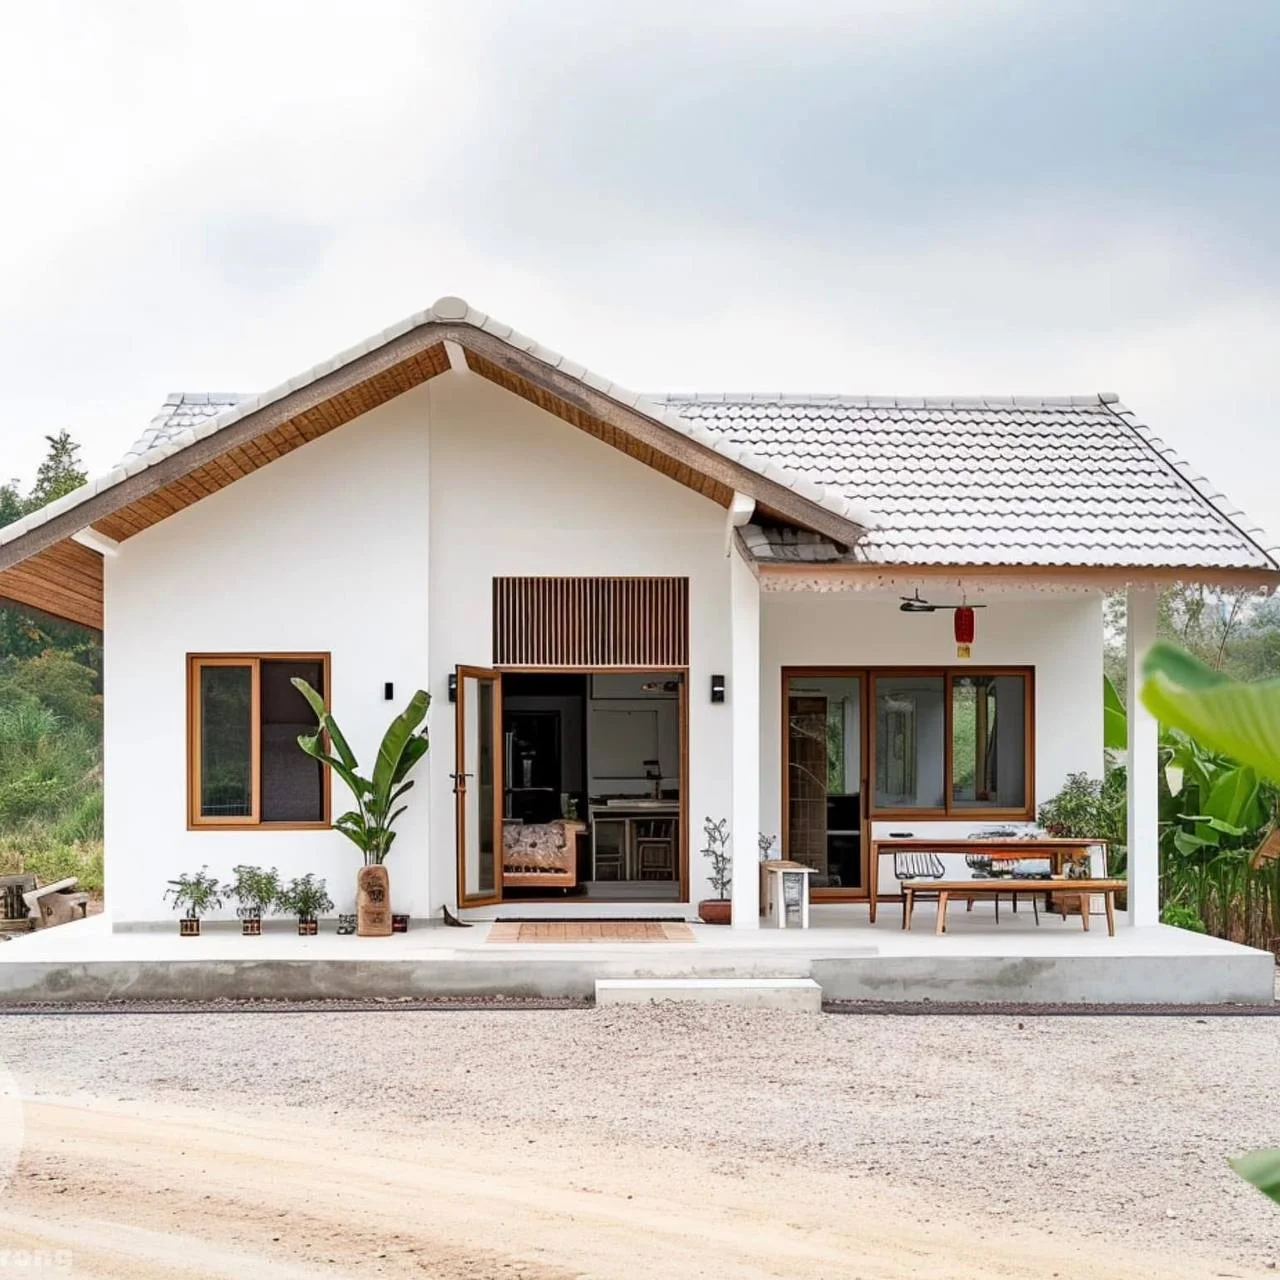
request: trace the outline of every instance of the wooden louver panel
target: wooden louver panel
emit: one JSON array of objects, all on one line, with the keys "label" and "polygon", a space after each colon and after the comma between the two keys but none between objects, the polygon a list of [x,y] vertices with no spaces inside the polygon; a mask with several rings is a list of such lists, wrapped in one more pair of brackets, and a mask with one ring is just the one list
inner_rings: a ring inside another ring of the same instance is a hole
[{"label": "wooden louver panel", "polygon": [[564,578],[495,578],[493,587],[494,663],[505,666],[662,668],[688,665],[688,580],[684,578]]}]

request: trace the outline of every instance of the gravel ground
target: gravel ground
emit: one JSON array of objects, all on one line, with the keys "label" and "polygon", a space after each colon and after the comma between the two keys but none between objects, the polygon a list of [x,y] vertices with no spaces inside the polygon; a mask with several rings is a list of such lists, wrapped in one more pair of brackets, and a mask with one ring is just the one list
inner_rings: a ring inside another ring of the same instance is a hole
[{"label": "gravel ground", "polygon": [[[1258,1268],[1280,1260],[1280,1210],[1233,1176],[1225,1157],[1254,1146],[1279,1145],[1280,1027],[1271,1019],[821,1017],[688,1006],[528,1012],[248,1014],[84,1017],[47,1015],[0,1019],[0,1059],[34,1095],[89,1094],[100,1098],[250,1110],[299,1107],[410,1131],[416,1120],[541,1132],[577,1127],[594,1140],[626,1139],[712,1154],[722,1168],[753,1157],[880,1178],[894,1188],[919,1188],[922,1214],[947,1201],[956,1211],[1036,1225],[1176,1253],[1185,1246]],[[376,1115],[361,1103],[376,1086]]]}]

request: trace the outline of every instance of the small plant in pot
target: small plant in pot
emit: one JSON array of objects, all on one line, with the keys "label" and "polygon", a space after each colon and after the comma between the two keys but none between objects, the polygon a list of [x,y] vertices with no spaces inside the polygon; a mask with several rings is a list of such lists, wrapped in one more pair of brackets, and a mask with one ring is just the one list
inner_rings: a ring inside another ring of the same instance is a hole
[{"label": "small plant in pot", "polygon": [[200,916],[207,911],[217,909],[222,906],[224,890],[216,878],[209,875],[207,865],[195,874],[184,873],[177,878],[168,882],[169,886],[164,895],[166,900],[171,899],[175,910],[185,908],[185,912],[179,921],[180,936],[200,936]]},{"label": "small plant in pot", "polygon": [[257,936],[261,934],[261,924],[263,916],[269,913],[280,897],[281,883],[278,871],[274,868],[267,871],[255,866],[239,865],[233,868],[234,879],[228,887],[229,894],[238,902],[237,915],[242,921],[242,935],[247,936]]},{"label": "small plant in pot", "polygon": [[729,832],[727,818],[717,822],[708,817],[704,821],[704,838],[706,842],[702,852],[710,864],[709,880],[717,897],[700,901],[698,905],[698,916],[706,924],[729,924],[731,920],[731,904],[729,897],[732,881],[731,852],[729,846]]},{"label": "small plant in pot", "polygon": [[311,873],[290,881],[280,892],[277,901],[282,912],[296,916],[298,924],[298,934],[304,936],[315,936],[318,930],[317,917],[321,914],[331,911],[334,905],[327,893],[326,882]]},{"label": "small plant in pot", "polygon": [[428,750],[429,738],[424,722],[431,699],[423,689],[415,692],[405,710],[393,720],[382,739],[370,779],[359,774],[359,763],[321,697],[306,681],[296,677],[292,682],[308,702],[319,721],[315,734],[299,736],[298,744],[305,753],[324,764],[345,783],[355,800],[356,808],[341,815],[332,824],[363,852],[364,865],[357,877],[357,933],[362,936],[389,936],[393,930],[388,874],[383,864],[396,838],[393,825],[408,806],[396,804],[415,784],[406,777]]}]

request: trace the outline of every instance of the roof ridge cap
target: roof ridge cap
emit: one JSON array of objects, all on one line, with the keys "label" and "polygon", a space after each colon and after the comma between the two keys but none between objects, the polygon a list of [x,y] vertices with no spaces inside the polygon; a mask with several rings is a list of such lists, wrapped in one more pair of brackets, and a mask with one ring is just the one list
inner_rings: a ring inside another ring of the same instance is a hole
[{"label": "roof ridge cap", "polygon": [[1014,395],[882,395],[846,393],[780,392],[696,392],[645,392],[645,398],[663,404],[802,404],[896,408],[1081,408],[1118,403],[1118,395],[1113,392],[1097,392],[1084,395],[1048,395],[1040,396]]}]

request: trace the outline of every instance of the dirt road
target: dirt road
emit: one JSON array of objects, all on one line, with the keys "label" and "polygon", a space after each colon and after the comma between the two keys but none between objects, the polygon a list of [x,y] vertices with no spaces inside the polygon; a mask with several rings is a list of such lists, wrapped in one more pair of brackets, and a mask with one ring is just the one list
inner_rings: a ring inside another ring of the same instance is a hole
[{"label": "dirt road", "polygon": [[[910,1193],[894,1193],[870,1181],[757,1161],[731,1165],[653,1143],[599,1147],[566,1129],[494,1134],[475,1127],[415,1125],[400,1137],[333,1124],[332,1117],[297,1109],[279,1117],[79,1099],[28,1103],[21,1173],[4,1194],[0,1225],[11,1262],[32,1250],[51,1274],[138,1280],[166,1277],[279,1277],[284,1280],[340,1275],[472,1280],[546,1280],[699,1277],[711,1280],[925,1277],[1195,1277],[1275,1274],[1169,1257],[1130,1254],[1061,1232],[979,1229]],[[0,1266],[0,1274],[32,1275],[31,1268]]]},{"label": "dirt road", "polygon": [[0,1191],[0,1277],[429,1277],[433,1280],[595,1280],[892,1277],[1247,1277],[1276,1274],[1280,1212],[1228,1170],[1226,1155],[1277,1141],[1269,1099],[1280,1085],[1274,1019],[851,1018],[683,1006],[550,1012],[32,1016],[0,1018],[0,1061],[26,1100],[18,1175]]}]

